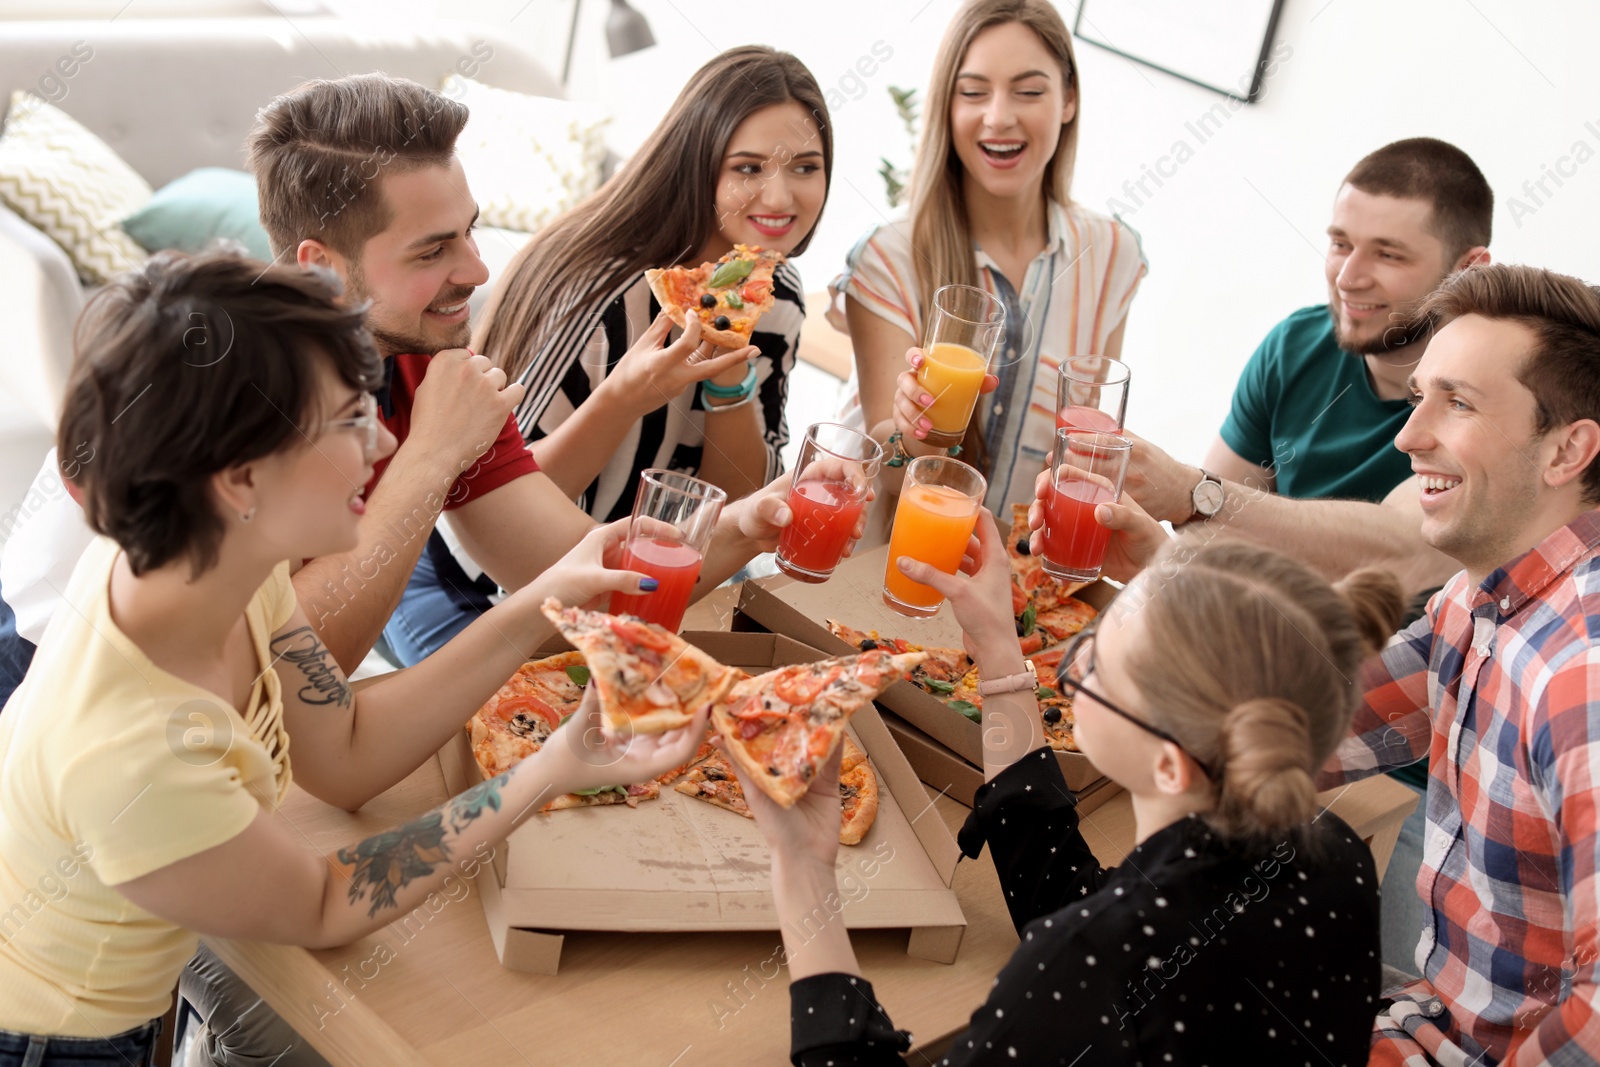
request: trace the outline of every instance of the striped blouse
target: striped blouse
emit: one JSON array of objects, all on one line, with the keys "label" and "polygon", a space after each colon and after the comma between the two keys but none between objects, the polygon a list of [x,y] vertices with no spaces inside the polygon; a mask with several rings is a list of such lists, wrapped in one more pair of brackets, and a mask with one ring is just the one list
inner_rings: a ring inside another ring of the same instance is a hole
[{"label": "striped blouse", "polygon": [[[1034,480],[1049,453],[1055,427],[1056,371],[1064,357],[1104,352],[1107,339],[1120,326],[1147,267],[1137,235],[1127,224],[1077,205],[1050,202],[1047,246],[1029,265],[1019,291],[982,249],[974,246],[982,286],[1005,302],[1009,324],[1003,356],[997,360],[1000,388],[988,397],[989,409],[978,409],[991,454],[987,506],[998,515],[1011,502],[1032,501]],[[848,256],[846,269],[830,284],[830,294],[846,294],[921,343],[922,324],[909,217],[903,214],[864,235]],[[860,426],[864,421],[858,406],[844,417]],[[843,317],[830,312],[830,321],[843,328]]]},{"label": "striped blouse", "polygon": [[[593,312],[570,323],[533,361],[521,379],[528,392],[513,414],[529,446],[551,433],[587,400],[660,311],[642,272],[596,303]],[[599,522],[611,521],[631,514],[639,472],[649,468],[665,468],[693,475],[699,472],[704,444],[704,407],[696,384],[629,427],[613,456],[577,502]],[[782,471],[780,452],[789,437],[783,412],[804,316],[801,280],[793,264],[787,261],[775,271],[773,293],[777,304],[760,319],[751,340],[761,351],[753,362],[757,373],[756,398],[766,446],[766,483]]]}]

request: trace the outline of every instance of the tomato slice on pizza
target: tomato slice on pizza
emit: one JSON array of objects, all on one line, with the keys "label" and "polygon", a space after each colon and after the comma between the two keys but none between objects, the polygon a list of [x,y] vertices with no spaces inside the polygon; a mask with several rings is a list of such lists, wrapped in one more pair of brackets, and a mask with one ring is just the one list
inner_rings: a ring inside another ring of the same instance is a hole
[{"label": "tomato slice on pizza", "polygon": [[617,734],[659,733],[689,725],[701,710],[712,705],[737,676],[729,669],[676,635],[656,625],[631,618],[565,607],[552,597],[544,602],[542,610],[568,641],[581,651],[589,668],[591,684],[597,687],[606,724]]},{"label": "tomato slice on pizza", "polygon": [[849,717],[927,658],[924,652],[895,654],[876,649],[855,656],[785,667],[735,683],[712,708],[712,724],[723,739],[726,753],[746,779],[781,805],[789,808],[805,793],[818,770],[839,744]]},{"label": "tomato slice on pizza", "polygon": [[685,327],[690,314],[700,318],[703,338],[728,349],[748,346],[756,321],[774,306],[773,273],[786,257],[780,252],[758,246],[735,245],[733,250],[714,263],[704,263],[697,267],[679,266],[645,271],[646,279],[659,305],[680,328]]}]

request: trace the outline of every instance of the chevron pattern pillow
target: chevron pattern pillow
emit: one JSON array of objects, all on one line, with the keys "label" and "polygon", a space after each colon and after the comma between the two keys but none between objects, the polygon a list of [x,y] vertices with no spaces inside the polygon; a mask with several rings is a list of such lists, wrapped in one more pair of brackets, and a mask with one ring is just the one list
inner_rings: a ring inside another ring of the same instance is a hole
[{"label": "chevron pattern pillow", "polygon": [[23,89],[13,93],[4,129],[0,134],[0,202],[57,242],[68,254],[81,280],[88,285],[102,284],[114,273],[142,266],[149,254],[120,228],[120,221],[144,207],[152,197],[152,188],[103,141],[66,114]]}]

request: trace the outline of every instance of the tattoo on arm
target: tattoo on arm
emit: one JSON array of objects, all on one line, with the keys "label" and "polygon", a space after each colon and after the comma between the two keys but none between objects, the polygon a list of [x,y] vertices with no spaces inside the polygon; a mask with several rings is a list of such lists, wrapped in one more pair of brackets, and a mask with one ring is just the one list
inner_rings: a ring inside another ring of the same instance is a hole
[{"label": "tattoo on arm", "polygon": [[370,896],[369,918],[375,918],[381,909],[396,907],[397,893],[412,881],[427,877],[452,855],[446,834],[460,834],[488,808],[498,812],[502,806],[501,789],[510,776],[508,772],[469,789],[433,811],[395,830],[387,831],[336,853],[337,862],[352,868],[347,900],[353,905]]},{"label": "tattoo on arm", "polygon": [[304,626],[277,637],[270,643],[278,658],[294,665],[300,672],[306,683],[299,688],[298,697],[302,703],[320,705],[336,704],[343,708],[349,708],[352,699],[351,690],[331,652],[320,640],[310,626]]}]

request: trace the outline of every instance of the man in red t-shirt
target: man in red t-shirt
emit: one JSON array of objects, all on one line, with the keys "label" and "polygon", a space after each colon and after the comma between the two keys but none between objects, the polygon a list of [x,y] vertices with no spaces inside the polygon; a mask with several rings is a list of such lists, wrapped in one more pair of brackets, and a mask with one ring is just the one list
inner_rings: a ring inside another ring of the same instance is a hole
[{"label": "man in red t-shirt", "polygon": [[[277,254],[334,271],[345,281],[350,299],[368,302],[367,325],[388,360],[389,384],[380,394],[386,426],[401,442],[392,460],[379,464],[367,497],[360,545],[347,555],[310,560],[295,576],[296,591],[325,642],[348,671],[362,661],[393,611],[441,510],[450,512],[452,531],[494,582],[505,589],[517,589],[557,561],[595,524],[538,468],[510,414],[525,390],[465,347],[470,335],[468,297],[489,278],[472,233],[479,214],[453,146],[467,116],[466,107],[411,82],[374,74],[305,84],[264,107],[247,143],[249,162],[258,182],[262,220]],[[771,549],[788,514],[780,481],[726,508],[705,560],[699,591],[711,590],[759,552]]]}]

